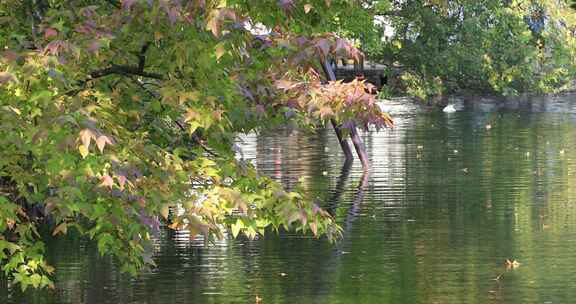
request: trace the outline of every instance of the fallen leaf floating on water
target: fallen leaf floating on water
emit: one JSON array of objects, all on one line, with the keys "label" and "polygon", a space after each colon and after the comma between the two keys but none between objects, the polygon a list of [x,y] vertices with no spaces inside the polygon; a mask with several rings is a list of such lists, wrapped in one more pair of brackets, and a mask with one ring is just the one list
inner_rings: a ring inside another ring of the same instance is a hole
[{"label": "fallen leaf floating on water", "polygon": [[507,269],[515,269],[519,267],[520,265],[520,264],[517,260],[513,259],[515,260],[506,259],[506,263],[505,264]]}]

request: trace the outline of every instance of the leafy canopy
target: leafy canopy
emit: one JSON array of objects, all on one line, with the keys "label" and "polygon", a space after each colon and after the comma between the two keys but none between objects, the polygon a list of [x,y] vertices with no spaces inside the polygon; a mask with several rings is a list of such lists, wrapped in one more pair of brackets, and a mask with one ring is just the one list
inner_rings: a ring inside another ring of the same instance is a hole
[{"label": "leafy canopy", "polygon": [[24,288],[53,286],[50,277],[54,270],[43,257],[46,232],[58,237],[72,229],[96,241],[101,254],[110,254],[120,261],[122,270],[133,274],[152,263],[150,242],[161,225],[188,230],[192,238],[201,234],[206,241],[224,237],[228,230],[235,236],[242,234],[252,238],[270,228],[294,230],[337,238],[340,232],[331,216],[297,192],[288,192],[269,178],[258,176],[251,165],[235,158],[234,141],[237,135],[276,126],[292,120],[302,126],[317,126],[333,120],[345,128],[352,125],[384,127],[392,124],[390,118],[379,110],[363,82],[324,82],[319,63],[329,57],[360,58],[361,54],[351,44],[331,32],[346,32],[348,16],[365,12],[355,2],[333,0],[299,1],[125,0],[121,1],[5,0],[0,2],[0,152],[0,259],[3,271]]}]

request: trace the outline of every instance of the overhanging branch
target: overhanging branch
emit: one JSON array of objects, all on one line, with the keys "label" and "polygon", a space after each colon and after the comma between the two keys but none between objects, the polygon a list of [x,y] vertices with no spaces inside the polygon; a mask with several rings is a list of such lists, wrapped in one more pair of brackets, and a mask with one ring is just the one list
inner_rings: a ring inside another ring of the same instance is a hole
[{"label": "overhanging branch", "polygon": [[138,76],[155,79],[162,80],[164,79],[163,75],[156,73],[145,72],[143,69],[143,64],[137,67],[133,66],[121,65],[114,65],[113,63],[110,67],[94,71],[90,73],[90,77],[86,81],[103,77],[116,74],[116,75],[133,76]]},{"label": "overhanging branch", "polygon": [[128,65],[122,65],[112,64],[108,67],[90,72],[87,78],[78,82],[79,89],[75,89],[70,91],[65,94],[67,95],[73,95],[78,93],[89,81],[111,75],[133,76],[137,76],[159,80],[164,80],[165,78],[163,74],[147,72],[143,69],[145,69],[146,58],[145,54],[150,46],[150,42],[146,42],[142,47],[139,53],[135,54],[138,58],[138,66]]}]

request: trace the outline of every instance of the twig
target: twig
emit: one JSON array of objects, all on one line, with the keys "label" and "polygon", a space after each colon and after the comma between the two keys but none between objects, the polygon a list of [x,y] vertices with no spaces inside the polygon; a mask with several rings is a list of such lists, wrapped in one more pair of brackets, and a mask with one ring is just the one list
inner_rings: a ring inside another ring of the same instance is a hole
[{"label": "twig", "polygon": [[97,70],[91,72],[87,78],[78,82],[78,85],[80,88],[69,91],[65,94],[69,96],[77,94],[89,81],[111,75],[138,76],[160,80],[166,79],[163,75],[157,73],[153,73],[144,71],[146,59],[145,54],[150,46],[150,42],[146,42],[142,47],[140,51],[137,55],[138,59],[138,66],[123,65],[119,65],[113,64],[109,67]]},{"label": "twig", "polygon": [[94,71],[90,73],[89,78],[84,81],[85,82],[110,75],[117,74],[127,76],[139,76],[161,80],[164,79],[163,75],[156,73],[152,73],[143,71],[143,68],[131,66],[123,65],[118,65],[113,64],[110,67]]},{"label": "twig", "polygon": [[[202,141],[198,136],[197,134],[193,133],[191,136],[191,137],[195,143],[199,145],[203,150],[209,154],[214,157],[219,157],[219,155],[208,148]],[[184,132],[186,132],[186,130],[184,126],[177,120],[174,120],[178,127]]]}]

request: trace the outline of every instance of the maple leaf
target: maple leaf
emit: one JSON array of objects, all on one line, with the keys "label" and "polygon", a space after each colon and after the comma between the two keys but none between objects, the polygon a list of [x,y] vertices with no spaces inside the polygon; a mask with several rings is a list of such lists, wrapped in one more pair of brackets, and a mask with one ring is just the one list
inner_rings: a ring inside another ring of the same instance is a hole
[{"label": "maple leaf", "polygon": [[116,174],[116,177],[117,179],[121,190],[124,190],[127,179],[125,175],[123,174]]},{"label": "maple leaf", "polygon": [[15,52],[11,50],[6,50],[8,51],[4,51],[1,56],[3,58],[8,62],[12,62],[16,61],[19,57],[18,53]]},{"label": "maple leaf", "polygon": [[49,27],[44,30],[44,37],[47,39],[51,37],[54,37],[58,35],[58,31],[56,29]]},{"label": "maple leaf", "polygon": [[283,9],[286,11],[287,11],[291,10],[294,6],[294,0],[278,0],[278,5]]},{"label": "maple leaf", "polygon": [[92,138],[96,140],[96,136],[92,130],[87,128],[80,131],[79,136],[83,146],[87,149],[89,149]]},{"label": "maple leaf", "polygon": [[136,1],[137,0],[122,0],[122,9],[126,10],[130,10],[130,9]]},{"label": "maple leaf", "polygon": [[100,41],[98,40],[94,40],[90,42],[88,47],[87,49],[88,51],[93,53],[97,53],[99,49],[100,49],[102,45]]},{"label": "maple leaf", "polygon": [[16,80],[16,79],[13,75],[13,74],[6,72],[0,72],[0,84],[3,84],[9,82],[15,82]]},{"label": "maple leaf", "polygon": [[282,79],[281,80],[277,80],[275,83],[275,86],[279,89],[285,90],[289,90],[293,88],[294,87],[296,83],[288,80]]},{"label": "maple leaf", "polygon": [[113,141],[108,137],[104,135],[100,135],[96,140],[96,144],[100,152],[102,153],[106,144],[111,145],[113,144]]},{"label": "maple leaf", "polygon": [[177,22],[181,15],[180,12],[180,9],[177,7],[173,7],[171,8],[166,10],[170,23],[173,24]]},{"label": "maple leaf", "polygon": [[102,187],[107,187],[111,189],[113,188],[114,182],[112,178],[107,174],[106,174],[102,176],[100,180],[101,182],[99,186]]},{"label": "maple leaf", "polygon": [[220,37],[222,30],[222,26],[225,20],[232,20],[237,21],[237,17],[234,11],[229,9],[221,8],[219,9],[213,9],[210,13],[207,19],[206,25],[206,29],[212,32],[215,37]]},{"label": "maple leaf", "polygon": [[320,51],[320,54],[323,56],[327,56],[330,51],[330,47],[331,43],[330,40],[329,40],[325,38],[321,38],[323,39],[319,39],[316,43],[316,48],[317,46]]},{"label": "maple leaf", "polygon": [[57,56],[60,52],[61,51],[67,47],[67,45],[64,41],[60,40],[54,40],[47,44],[43,51],[44,54],[49,54],[55,56]]},{"label": "maple leaf", "polygon": [[318,110],[321,119],[325,119],[327,117],[331,117],[335,114],[334,113],[331,107],[327,106],[323,106]]}]

